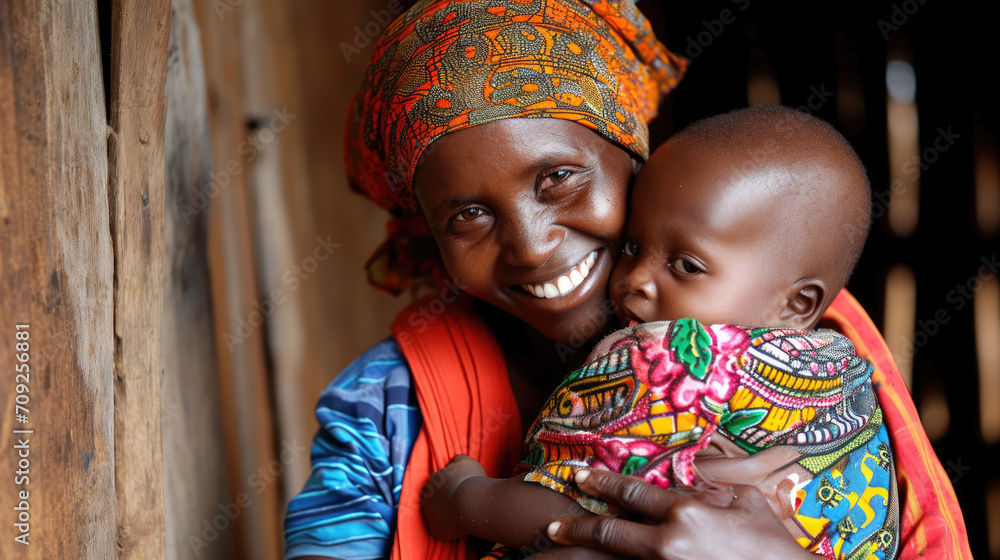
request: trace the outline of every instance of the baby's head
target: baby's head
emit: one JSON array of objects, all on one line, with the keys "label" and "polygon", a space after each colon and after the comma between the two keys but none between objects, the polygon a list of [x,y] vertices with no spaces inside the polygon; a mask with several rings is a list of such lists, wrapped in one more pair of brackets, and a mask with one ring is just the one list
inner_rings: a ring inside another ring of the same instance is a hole
[{"label": "baby's head", "polygon": [[729,323],[757,327],[813,328],[849,277],[864,245],[870,222],[870,185],[863,166],[848,142],[827,123],[801,112],[779,106],[763,106],[735,111],[699,121],[672,137],[654,152],[640,173],[633,191],[621,257],[611,275],[611,296],[624,324],[630,319],[645,322],[692,317],[704,324]]}]

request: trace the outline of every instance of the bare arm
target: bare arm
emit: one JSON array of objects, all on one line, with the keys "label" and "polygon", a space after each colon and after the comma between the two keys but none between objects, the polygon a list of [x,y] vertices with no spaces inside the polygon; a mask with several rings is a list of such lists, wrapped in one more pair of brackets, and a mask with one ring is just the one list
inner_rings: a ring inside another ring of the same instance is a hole
[{"label": "bare arm", "polygon": [[433,476],[422,493],[424,500],[422,508],[432,535],[445,541],[467,535],[517,548],[527,547],[535,551],[545,550],[551,546],[552,542],[546,531],[548,524],[558,519],[592,515],[569,497],[537,484],[514,479],[495,479],[486,476],[478,462],[464,455],[459,455],[447,466]]}]

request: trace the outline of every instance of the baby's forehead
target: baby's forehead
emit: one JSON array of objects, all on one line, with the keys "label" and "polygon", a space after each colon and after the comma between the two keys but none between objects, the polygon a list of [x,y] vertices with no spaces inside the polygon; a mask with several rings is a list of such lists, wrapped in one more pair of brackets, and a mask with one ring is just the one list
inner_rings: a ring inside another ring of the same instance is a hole
[{"label": "baby's forehead", "polygon": [[[771,191],[788,188],[798,193],[820,179],[828,184],[824,190],[846,188],[858,179],[857,166],[839,146],[833,145],[820,136],[807,130],[791,129],[776,136],[774,131],[751,131],[735,136],[700,134],[679,134],[657,148],[640,171],[637,180],[646,184],[651,183],[661,188],[641,190],[640,196],[649,196],[656,192],[669,196],[669,188],[680,174],[685,174],[685,178],[711,176],[716,189],[750,188]],[[711,186],[702,184],[700,189]],[[661,187],[667,187],[667,194]]]},{"label": "baby's forehead", "polygon": [[639,175],[630,204],[632,218],[641,216],[684,223],[697,228],[702,236],[708,236],[713,230],[729,235],[734,229],[761,230],[752,223],[781,221],[780,235],[793,236],[807,233],[815,219],[815,208],[838,213],[846,199],[840,191],[846,187],[845,177],[852,172],[850,167],[817,146],[809,143],[804,134],[801,141],[779,148],[767,145],[763,135],[756,135],[743,142],[720,142],[696,136],[681,137],[657,149]]}]

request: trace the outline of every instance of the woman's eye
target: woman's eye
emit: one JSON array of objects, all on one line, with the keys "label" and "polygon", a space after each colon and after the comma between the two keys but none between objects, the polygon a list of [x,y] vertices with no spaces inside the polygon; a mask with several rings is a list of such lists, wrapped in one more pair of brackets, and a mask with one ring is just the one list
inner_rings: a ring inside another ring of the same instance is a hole
[{"label": "woman's eye", "polygon": [[622,251],[625,255],[630,257],[634,257],[638,256],[640,248],[637,242],[631,241],[625,241],[622,247]]},{"label": "woman's eye", "polygon": [[474,220],[483,214],[483,209],[476,207],[472,207],[461,210],[456,216],[454,220],[459,222],[466,221],[470,221]]},{"label": "woman's eye", "polygon": [[543,188],[554,186],[561,183],[570,177],[573,173],[572,171],[565,169],[558,169],[550,173],[543,175],[540,179],[540,187]]},{"label": "woman's eye", "polygon": [[567,178],[571,173],[570,171],[563,169],[559,169],[549,175],[549,177],[553,179],[554,182],[558,183]]},{"label": "woman's eye", "polygon": [[691,275],[698,274],[704,272],[699,266],[687,258],[681,257],[677,257],[669,263],[669,266],[673,268],[682,274]]}]

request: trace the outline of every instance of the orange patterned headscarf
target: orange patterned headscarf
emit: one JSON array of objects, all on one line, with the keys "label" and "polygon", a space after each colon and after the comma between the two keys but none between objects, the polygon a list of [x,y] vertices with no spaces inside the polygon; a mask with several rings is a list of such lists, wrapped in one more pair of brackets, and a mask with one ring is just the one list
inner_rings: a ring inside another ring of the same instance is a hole
[{"label": "orange patterned headscarf", "polygon": [[368,263],[369,279],[378,287],[397,293],[407,287],[414,277],[433,272],[437,248],[427,243],[429,234],[412,193],[413,176],[425,150],[436,138],[453,131],[507,118],[559,118],[578,122],[645,159],[649,153],[647,123],[656,115],[660,99],[674,87],[685,71],[686,61],[668,51],[654,36],[649,23],[630,0],[422,0],[391,24],[375,46],[362,88],[352,103],[345,140],[345,158],[351,188],[393,213],[388,239]]}]

